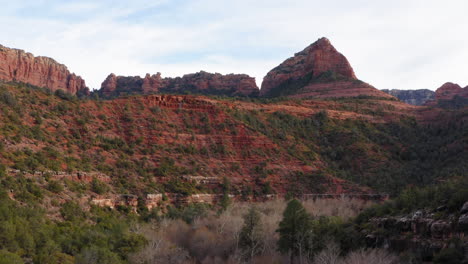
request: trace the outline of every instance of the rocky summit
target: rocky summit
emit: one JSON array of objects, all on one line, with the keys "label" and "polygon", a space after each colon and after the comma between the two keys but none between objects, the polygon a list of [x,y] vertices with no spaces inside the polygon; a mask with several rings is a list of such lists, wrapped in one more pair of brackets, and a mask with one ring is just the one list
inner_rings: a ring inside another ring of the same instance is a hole
[{"label": "rocky summit", "polygon": [[189,93],[211,95],[240,96],[245,96],[254,97],[258,96],[259,91],[254,78],[244,74],[232,74],[224,75],[217,73],[210,73],[202,71],[197,73],[187,74],[182,77],[170,78],[162,78],[160,73],[152,75],[148,74],[143,78],[136,76],[132,77],[118,76],[114,74],[110,74],[102,84],[100,93],[107,97],[113,97],[125,94],[141,94],[170,93],[185,94]]},{"label": "rocky summit", "polygon": [[437,106],[447,108],[461,108],[468,105],[468,86],[463,89],[460,85],[448,82],[439,87],[436,91],[434,100],[431,100],[426,103],[427,106]]},{"label": "rocky summit", "polygon": [[0,80],[7,81],[13,81],[27,83],[35,86],[47,88],[53,91],[59,90],[60,89],[71,94],[89,94],[89,89],[86,87],[85,82],[80,76],[77,76],[69,71],[65,65],[61,64],[50,58],[46,57],[36,57],[32,54],[18,49],[11,49],[0,45]]},{"label": "rocky summit", "polygon": [[344,97],[367,96],[384,97],[389,98],[392,97],[376,89],[370,85],[358,80],[353,69],[345,56],[338,52],[327,38],[321,38],[293,57],[288,59],[272,70],[264,77],[260,94],[262,96],[269,97],[282,96],[327,98],[334,97]]}]

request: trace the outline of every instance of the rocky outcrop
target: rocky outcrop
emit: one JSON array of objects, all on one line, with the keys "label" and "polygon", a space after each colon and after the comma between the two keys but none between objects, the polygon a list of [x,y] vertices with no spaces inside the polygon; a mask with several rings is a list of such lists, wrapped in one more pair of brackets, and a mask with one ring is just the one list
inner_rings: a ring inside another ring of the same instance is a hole
[{"label": "rocky outcrop", "polygon": [[392,96],[384,93],[365,83],[358,80],[353,69],[347,59],[335,49],[329,40],[325,38],[321,38],[299,53],[296,53],[294,57],[288,59],[272,70],[264,77],[260,94],[262,96],[268,97],[283,96],[290,96],[302,98],[307,97],[317,97],[321,98],[338,97],[371,96],[392,98]]},{"label": "rocky outcrop", "polygon": [[449,82],[447,82],[435,91],[435,99],[427,102],[426,105],[431,106],[436,106],[444,108],[462,108],[468,106],[468,86],[463,89],[460,85]]},{"label": "rocky outcrop", "polygon": [[89,89],[86,87],[85,82],[81,77],[69,72],[66,66],[58,63],[53,59],[46,57],[33,57],[35,56],[22,50],[6,48],[6,47],[0,45],[0,80],[7,81],[13,81],[27,83],[35,86],[47,88],[53,91],[61,89],[71,94],[89,94]]},{"label": "rocky outcrop", "polygon": [[468,87],[462,88],[460,85],[449,82],[447,82],[437,89],[435,93],[436,100],[450,100],[454,98],[455,96],[468,97]]},{"label": "rocky outcrop", "polygon": [[408,90],[403,90],[393,89],[391,90],[387,89],[383,89],[382,91],[391,95],[406,103],[413,105],[423,105],[427,102],[434,99],[435,97],[435,92],[428,89]]},{"label": "rocky outcrop", "polygon": [[451,246],[452,241],[459,240],[465,245],[465,252],[468,252],[468,213],[464,213],[468,208],[468,201],[460,211],[461,212],[448,215],[444,218],[440,218],[440,214],[437,209],[433,211],[419,210],[409,215],[381,217],[374,218],[370,220],[370,229],[374,231],[365,230],[368,245],[374,247],[380,247],[384,246],[397,251],[411,250],[413,252],[417,252],[422,260],[431,261],[433,256],[443,249]]},{"label": "rocky outcrop", "polygon": [[165,93],[169,93],[186,94],[190,93],[212,95],[241,96],[247,96],[254,97],[258,96],[259,90],[255,82],[255,79],[247,75],[239,74],[232,74],[224,75],[217,73],[214,74],[202,71],[197,73],[184,75],[183,77],[171,78],[162,78],[160,73],[152,75],[148,74],[143,78],[138,76],[132,77],[117,76],[114,74],[109,75],[106,80],[102,83],[100,93],[106,97],[117,96],[127,94],[142,94]]}]

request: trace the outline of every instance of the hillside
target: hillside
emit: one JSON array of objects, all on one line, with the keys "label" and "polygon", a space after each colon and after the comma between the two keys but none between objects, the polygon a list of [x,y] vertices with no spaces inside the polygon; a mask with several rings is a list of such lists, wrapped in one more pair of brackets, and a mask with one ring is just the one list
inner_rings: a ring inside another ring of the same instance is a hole
[{"label": "hillside", "polygon": [[[356,187],[349,183],[337,187],[334,179],[339,178],[378,190],[393,193],[406,184],[424,184],[464,166],[463,159],[467,155],[464,149],[466,112],[446,112],[414,107],[392,100],[365,98],[326,100],[301,100],[249,101],[193,96],[165,95],[136,96],[105,101],[79,100],[60,93],[52,94],[15,84],[2,84],[2,163],[12,168],[28,171],[83,171],[104,173],[122,189],[122,193],[143,194],[150,184],[190,182],[191,177],[212,179],[215,187],[226,177],[233,183],[235,193],[284,193],[292,189],[300,174],[301,180],[308,181],[313,189],[306,189],[301,192],[352,192]],[[191,186],[188,193],[208,191],[213,186]],[[448,127],[442,134],[438,131],[440,126]],[[161,192],[163,189],[153,188],[150,192]],[[432,122],[443,119],[443,123]]]},{"label": "hillside", "polygon": [[[103,101],[77,98],[68,94],[15,83],[1,83],[0,88],[0,160],[4,210],[10,212],[14,207],[22,215],[39,210],[39,214],[26,218],[15,216],[16,221],[27,221],[38,224],[24,226],[23,233],[31,234],[27,241],[15,246],[12,240],[5,240],[11,252],[21,247],[23,258],[33,257],[35,263],[69,263],[75,258],[79,260],[90,254],[119,261],[126,260],[131,252],[138,251],[144,244],[145,239],[128,229],[129,220],[136,212],[143,219],[157,219],[161,213],[174,213],[171,204],[225,204],[227,200],[248,201],[263,201],[288,194],[298,197],[332,197],[343,194],[350,197],[379,200],[387,198],[380,193],[398,194],[406,185],[422,186],[454,177],[464,177],[467,170],[467,110],[450,111],[434,108],[411,106],[398,101],[370,97],[316,100],[273,99],[241,99],[179,95],[150,95],[125,97]],[[49,228],[58,234],[71,233],[69,240],[47,235],[48,242],[61,244],[50,254],[40,253],[45,249],[36,233]],[[94,232],[101,235],[105,241],[88,248],[81,232]],[[117,233],[105,231],[108,226],[116,226],[121,218],[126,219]],[[77,227],[72,231],[61,225],[62,220]],[[182,215],[199,214],[191,211],[180,211]],[[118,209],[100,211],[100,207]],[[67,243],[76,243],[75,247],[69,248]],[[121,248],[127,243],[132,244],[126,249]]]},{"label": "hillside", "polygon": [[[400,257],[380,250],[361,251],[365,248],[387,247],[398,254],[413,254],[418,261],[426,261],[463,258],[466,210],[460,208],[467,198],[465,183],[468,169],[468,111],[465,100],[466,89],[449,82],[435,92],[435,99],[422,106],[408,104],[357,79],[347,59],[332,46],[329,40],[322,38],[275,68],[266,76],[260,91],[251,77],[240,74],[221,75],[202,72],[175,78],[162,78],[160,74],[130,77],[111,75],[103,82],[101,90],[89,94],[84,81],[53,60],[1,47],[0,52],[10,55],[0,60],[0,138],[0,263],[243,263],[257,258],[256,263],[288,262],[288,253],[281,250],[279,232],[291,205],[301,212],[307,243],[307,260],[319,258],[324,254],[349,263],[353,259],[385,259],[390,263]],[[245,224],[259,222],[263,227],[257,238],[263,249],[257,251],[245,233]],[[241,248],[251,246],[249,257]],[[399,242],[412,245],[404,248],[396,246]],[[420,211],[417,219],[405,220]],[[453,245],[457,250],[445,250]]]}]

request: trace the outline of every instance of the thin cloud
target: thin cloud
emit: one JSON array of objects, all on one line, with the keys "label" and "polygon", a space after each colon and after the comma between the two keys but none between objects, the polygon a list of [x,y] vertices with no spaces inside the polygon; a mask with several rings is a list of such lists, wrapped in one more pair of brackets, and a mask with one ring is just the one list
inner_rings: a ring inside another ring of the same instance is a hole
[{"label": "thin cloud", "polygon": [[379,88],[417,89],[422,88],[434,89],[449,80],[464,85],[468,84],[468,77],[464,71],[468,56],[466,27],[468,23],[464,16],[468,6],[464,1],[452,1],[445,3],[438,1],[343,1],[333,0],[328,2],[304,0],[236,1],[203,0],[119,1],[60,1],[46,0],[32,1],[26,0],[19,2],[4,2],[0,11],[1,35],[1,44],[30,51],[37,55],[50,56],[84,77],[90,87],[98,88],[107,75],[112,72],[121,75],[141,75],[158,72],[171,77],[201,70],[224,73],[244,73],[254,76],[259,84],[269,70],[322,36],[330,38],[335,47],[349,59],[359,78]]}]

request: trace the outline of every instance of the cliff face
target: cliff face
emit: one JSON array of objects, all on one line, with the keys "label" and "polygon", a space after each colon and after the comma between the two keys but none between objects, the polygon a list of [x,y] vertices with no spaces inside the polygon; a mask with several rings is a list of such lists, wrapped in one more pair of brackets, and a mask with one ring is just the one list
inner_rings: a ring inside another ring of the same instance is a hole
[{"label": "cliff face", "polygon": [[148,74],[143,78],[138,76],[132,77],[117,76],[113,74],[109,75],[102,84],[100,92],[106,96],[117,96],[123,94],[149,94],[161,92],[172,93],[192,93],[216,95],[237,96],[258,96],[259,90],[255,82],[255,79],[247,75],[241,74],[234,74],[224,75],[217,73],[214,74],[201,71],[197,73],[184,75],[183,77],[171,78],[162,78],[160,73],[152,75]]},{"label": "cliff face", "polygon": [[426,105],[431,106],[436,106],[444,108],[462,108],[468,106],[468,86],[463,89],[460,85],[449,82],[447,82],[437,89],[435,93],[435,99],[427,102]]},{"label": "cliff face", "polygon": [[[374,231],[365,230],[362,232],[366,233],[366,241],[370,247],[380,247],[385,246],[399,252],[410,250],[417,253],[418,257],[424,260],[429,261],[433,259],[434,255],[443,249],[452,247],[455,240],[462,241],[461,246],[466,257],[468,257],[468,247],[466,235],[468,231],[468,202],[466,202],[461,210],[445,217],[441,217],[442,213],[437,210],[417,210],[410,214],[397,216],[377,217],[371,219],[369,227]],[[444,210],[447,206],[442,206],[438,209]],[[382,234],[381,230],[391,231]]]},{"label": "cliff face", "polygon": [[69,72],[66,66],[58,63],[54,60],[47,57],[35,57],[30,53],[25,52],[22,50],[6,48],[0,45],[0,80],[21,82],[30,84],[35,86],[44,87],[54,91],[61,89],[71,94],[81,93],[84,94],[89,94],[89,89],[86,87],[85,82],[81,77]]},{"label": "cliff face", "polygon": [[260,93],[261,96],[269,97],[282,96],[289,96],[301,98],[308,97],[326,98],[333,97],[376,96],[377,97],[393,97],[376,89],[370,85],[362,82],[358,80],[351,66],[346,58],[334,48],[329,40],[325,38],[322,38],[317,41],[293,57],[288,59],[272,70],[265,76]]},{"label": "cliff face", "polygon": [[428,89],[410,90],[403,90],[393,89],[391,90],[387,89],[383,89],[382,91],[391,95],[406,103],[413,105],[423,105],[427,102],[434,99],[435,97],[435,92]]}]

